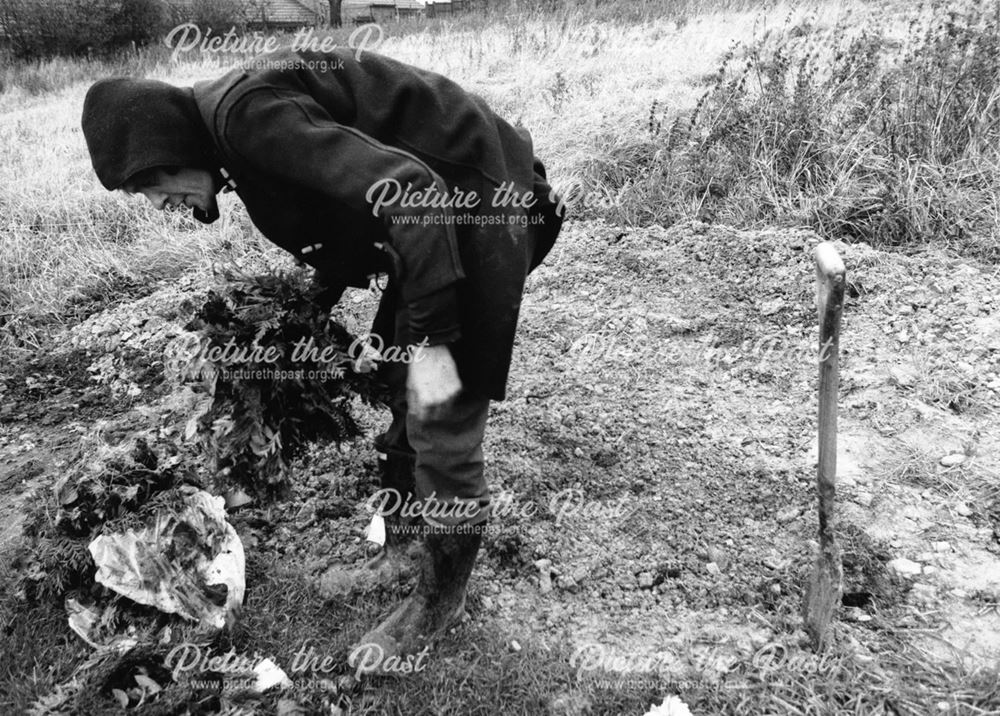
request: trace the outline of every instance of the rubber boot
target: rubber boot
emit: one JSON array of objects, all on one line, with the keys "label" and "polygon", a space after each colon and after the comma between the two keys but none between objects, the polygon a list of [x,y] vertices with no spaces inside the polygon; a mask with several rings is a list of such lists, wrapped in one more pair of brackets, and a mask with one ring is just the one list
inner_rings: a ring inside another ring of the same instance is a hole
[{"label": "rubber boot", "polygon": [[[385,523],[385,544],[376,555],[359,567],[333,567],[325,572],[320,581],[320,591],[326,598],[335,597],[348,598],[382,589],[390,589],[416,577],[423,548],[413,519],[401,517],[399,509],[383,516]],[[380,488],[397,491],[401,505],[412,499],[414,484],[413,474],[415,459],[413,455],[397,452],[379,453]]]},{"label": "rubber boot", "polygon": [[474,528],[429,529],[425,539],[426,553],[421,565],[419,581],[412,593],[378,626],[351,647],[348,662],[359,674],[398,675],[420,669],[420,662],[433,645],[433,641],[463,617],[467,586],[482,540],[482,524]]}]

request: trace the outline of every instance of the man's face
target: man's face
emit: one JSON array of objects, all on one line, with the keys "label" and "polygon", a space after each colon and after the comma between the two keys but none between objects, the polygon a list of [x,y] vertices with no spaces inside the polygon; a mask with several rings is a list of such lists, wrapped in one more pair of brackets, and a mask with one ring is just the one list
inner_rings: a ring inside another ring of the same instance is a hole
[{"label": "man's face", "polygon": [[215,192],[211,174],[207,170],[201,169],[182,168],[170,171],[162,168],[158,168],[151,171],[147,177],[138,183],[126,182],[122,189],[130,194],[142,193],[157,209],[163,210],[168,207],[186,206],[190,208],[197,208],[207,213],[213,205]]}]

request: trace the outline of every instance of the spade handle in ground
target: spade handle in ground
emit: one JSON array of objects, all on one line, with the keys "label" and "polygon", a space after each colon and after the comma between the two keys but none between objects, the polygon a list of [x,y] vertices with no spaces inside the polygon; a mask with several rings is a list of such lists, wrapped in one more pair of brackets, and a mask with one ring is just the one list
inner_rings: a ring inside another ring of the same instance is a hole
[{"label": "spade handle in ground", "polygon": [[836,250],[830,243],[825,242],[818,245],[815,252],[817,279],[817,305],[820,330],[819,335],[819,380],[818,467],[817,480],[820,504],[820,536],[832,529],[832,524],[826,525],[827,517],[832,518],[836,478],[836,455],[837,407],[839,380],[839,348],[840,328],[846,276],[846,269]]},{"label": "spade handle in ground", "polygon": [[819,398],[817,486],[820,546],[814,573],[808,589],[805,607],[806,626],[815,648],[822,648],[826,643],[829,625],[840,601],[842,589],[842,568],[840,555],[834,533],[836,478],[836,454],[837,404],[839,376],[839,350],[840,328],[846,278],[846,271],[840,256],[831,244],[825,242],[817,246],[815,253],[817,284],[817,304],[819,324]]}]

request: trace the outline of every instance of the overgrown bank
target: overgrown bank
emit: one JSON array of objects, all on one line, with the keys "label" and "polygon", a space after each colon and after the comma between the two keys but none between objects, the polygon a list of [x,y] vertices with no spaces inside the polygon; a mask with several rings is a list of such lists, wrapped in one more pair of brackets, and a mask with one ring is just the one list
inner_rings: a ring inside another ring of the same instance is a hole
[{"label": "overgrown bank", "polygon": [[833,24],[818,21],[814,15],[787,16],[783,24],[772,26],[776,15],[762,16],[750,42],[740,42],[724,55],[707,91],[690,113],[654,99],[643,127],[606,137],[607,145],[583,170],[586,188],[614,198],[602,213],[612,220],[636,224],[671,223],[686,216],[744,226],[783,223],[809,226],[825,237],[867,241],[878,246],[914,246],[939,242],[994,262],[1000,255],[1000,5],[984,0],[899,7],[880,5],[842,14]]}]

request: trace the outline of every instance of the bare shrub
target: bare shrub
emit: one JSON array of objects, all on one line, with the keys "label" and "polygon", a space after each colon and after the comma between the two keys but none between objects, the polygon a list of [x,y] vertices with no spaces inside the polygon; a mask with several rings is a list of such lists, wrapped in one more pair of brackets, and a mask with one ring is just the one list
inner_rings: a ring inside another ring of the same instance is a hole
[{"label": "bare shrub", "polygon": [[165,27],[165,7],[157,0],[106,0],[96,3],[91,0],[0,0],[0,21],[12,54],[19,58],[38,58],[56,55],[78,54],[95,50],[103,51],[150,41]]}]

